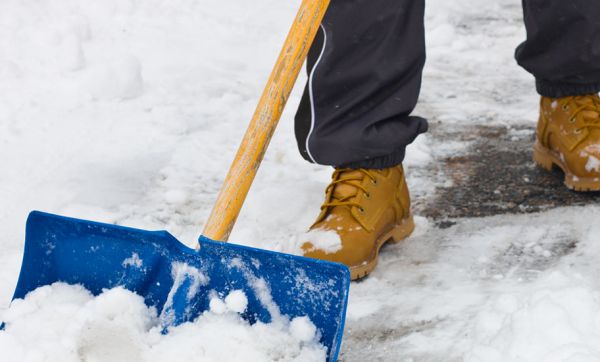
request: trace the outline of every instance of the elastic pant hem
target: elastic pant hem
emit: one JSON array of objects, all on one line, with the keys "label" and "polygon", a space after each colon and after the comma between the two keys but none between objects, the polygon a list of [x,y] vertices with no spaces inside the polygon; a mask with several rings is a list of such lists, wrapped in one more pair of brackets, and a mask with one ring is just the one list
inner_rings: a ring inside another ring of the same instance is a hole
[{"label": "elastic pant hem", "polygon": [[368,169],[383,169],[393,167],[398,165],[402,163],[405,157],[406,150],[403,148],[394,153],[389,155],[379,157],[362,161],[354,162],[342,165],[336,166],[334,167],[338,168],[361,169],[361,168]]},{"label": "elastic pant hem", "polygon": [[536,82],[536,88],[538,93],[542,96],[552,98],[558,98],[572,96],[576,96],[596,93],[600,92],[600,83],[586,84],[577,84],[567,83],[551,82],[537,79]]}]

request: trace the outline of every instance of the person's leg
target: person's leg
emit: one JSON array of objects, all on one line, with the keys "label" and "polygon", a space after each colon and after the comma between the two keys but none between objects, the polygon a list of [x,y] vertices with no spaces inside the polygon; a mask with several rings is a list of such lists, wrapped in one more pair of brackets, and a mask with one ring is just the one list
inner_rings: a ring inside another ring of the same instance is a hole
[{"label": "person's leg", "polygon": [[538,93],[543,96],[555,98],[595,93],[600,92],[600,2],[591,0],[523,0],[524,17],[527,33],[527,40],[516,49],[516,58],[518,63],[535,76]]},{"label": "person's leg", "polygon": [[428,125],[423,118],[409,116],[416,104],[420,89],[422,69],[425,61],[424,26],[423,17],[425,0],[333,0],[309,54],[308,63],[309,80],[296,116],[296,136],[300,151],[304,158],[315,163],[339,167],[362,168],[386,168],[400,164],[404,158],[405,148],[417,135],[426,131]]},{"label": "person's leg", "polygon": [[[416,104],[420,89],[422,69],[425,61],[423,13],[425,0],[333,0],[324,20],[322,28],[310,52],[308,62],[309,80],[296,117],[296,135],[301,153],[308,161],[336,167],[319,215],[302,247],[305,256],[343,263],[350,268],[352,279],[362,278],[376,267],[380,247],[387,242],[399,242],[413,231],[414,225],[410,212],[410,200],[402,166],[406,146],[428,127],[424,119],[410,115]],[[339,245],[332,241],[332,236],[340,241]]]},{"label": "person's leg", "polygon": [[525,22],[527,31],[527,40],[517,48],[516,55],[517,62],[536,77],[537,92],[541,95],[540,114],[537,129],[537,139],[534,148],[534,159],[541,166],[550,170],[556,165],[564,171],[566,186],[579,191],[600,191],[600,98],[597,94],[600,90],[600,2],[587,0],[523,0]]}]

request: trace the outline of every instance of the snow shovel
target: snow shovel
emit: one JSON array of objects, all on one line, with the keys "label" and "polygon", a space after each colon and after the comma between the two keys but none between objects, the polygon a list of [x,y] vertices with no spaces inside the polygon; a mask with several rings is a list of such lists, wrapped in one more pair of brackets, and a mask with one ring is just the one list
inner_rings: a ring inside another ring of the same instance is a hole
[{"label": "snow shovel", "polygon": [[26,294],[41,286],[59,282],[82,285],[95,294],[101,293],[103,289],[121,286],[144,297],[147,305],[156,307],[164,330],[168,332],[169,328],[194,319],[209,309],[210,298],[223,298],[233,291],[242,290],[247,296],[248,304],[241,316],[251,323],[275,321],[307,316],[316,326],[318,339],[327,349],[328,361],[336,361],[341,344],[350,282],[350,273],[344,265],[226,243],[265,151],[327,8],[330,0],[303,0],[302,4],[234,161],[196,249],[190,249],[166,231],[148,231],[76,219],[34,211],[27,220],[24,258],[14,298],[24,298]]}]

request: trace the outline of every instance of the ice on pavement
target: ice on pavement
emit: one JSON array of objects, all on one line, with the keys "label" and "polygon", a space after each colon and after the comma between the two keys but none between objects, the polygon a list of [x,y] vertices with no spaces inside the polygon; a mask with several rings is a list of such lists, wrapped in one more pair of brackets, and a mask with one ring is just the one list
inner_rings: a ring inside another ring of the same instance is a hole
[{"label": "ice on pavement", "polygon": [[4,361],[172,361],[176,360],[203,361],[295,361],[302,362],[325,361],[327,349],[318,343],[316,329],[309,319],[300,317],[281,323],[277,321],[268,324],[258,323],[251,326],[238,315],[243,309],[244,292],[232,292],[225,300],[226,309],[223,313],[206,312],[193,322],[171,328],[168,335],[163,335],[155,308],[147,308],[142,297],[120,287],[105,291],[95,298],[82,287],[57,283],[34,290],[23,300],[17,300],[0,316],[7,324],[5,331],[0,331],[0,349]]},{"label": "ice on pavement", "polygon": [[[14,325],[0,337],[2,357],[31,353],[31,360],[68,360],[73,352],[97,360],[193,359],[200,342],[226,330],[237,343],[228,343],[222,351],[253,360],[245,346],[257,343],[255,336],[274,327],[241,325],[235,311],[243,309],[243,297],[234,295],[228,301],[213,298],[210,314],[163,337],[153,328],[156,316],[125,290],[111,290],[96,299],[77,287],[56,285],[38,290],[28,301],[8,305],[19,273],[26,216],[33,209],[145,229],[166,229],[192,247],[209,212],[300,1],[188,0],[68,0],[40,2],[5,0],[0,1],[0,227],[0,314]],[[345,361],[386,361],[402,359],[417,361],[490,361],[599,360],[598,280],[600,247],[599,207],[567,207],[536,214],[453,220],[454,226],[443,229],[418,214],[416,234],[403,243],[383,249],[379,267],[368,280],[352,285],[342,356]],[[538,100],[532,79],[512,60],[514,47],[525,38],[519,1],[431,0],[427,1],[428,59],[417,113],[430,119],[432,128],[440,122],[458,129],[464,124],[535,125]],[[231,238],[235,243],[288,252],[317,216],[332,170],[304,162],[296,150],[292,119],[306,75],[302,74]],[[453,181],[435,161],[438,156],[461,154],[469,144],[451,140],[440,144],[425,134],[408,149],[405,166],[416,211],[434,196],[436,187]],[[311,327],[300,319],[272,339],[276,356],[301,355],[304,338],[311,335]],[[37,310],[49,319],[40,322],[32,319]],[[44,323],[55,324],[62,332],[51,332]],[[128,267],[137,267],[138,262],[132,254]]]}]

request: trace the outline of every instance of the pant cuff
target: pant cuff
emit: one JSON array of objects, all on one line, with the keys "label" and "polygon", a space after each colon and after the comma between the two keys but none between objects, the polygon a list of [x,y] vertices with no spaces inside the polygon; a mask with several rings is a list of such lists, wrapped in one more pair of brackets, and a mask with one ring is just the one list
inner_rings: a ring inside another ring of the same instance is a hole
[{"label": "pant cuff", "polygon": [[536,84],[537,92],[542,96],[552,98],[558,98],[572,96],[576,96],[596,93],[600,92],[600,83],[586,84],[579,84],[567,83],[553,82],[537,79]]},{"label": "pant cuff", "polygon": [[383,169],[393,167],[398,165],[402,163],[405,157],[405,148],[403,148],[392,154],[375,158],[346,164],[337,166],[334,167],[339,168],[343,168],[358,169],[362,168],[367,169]]}]

